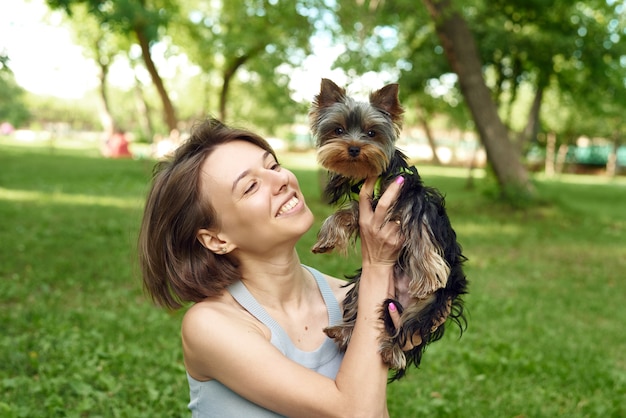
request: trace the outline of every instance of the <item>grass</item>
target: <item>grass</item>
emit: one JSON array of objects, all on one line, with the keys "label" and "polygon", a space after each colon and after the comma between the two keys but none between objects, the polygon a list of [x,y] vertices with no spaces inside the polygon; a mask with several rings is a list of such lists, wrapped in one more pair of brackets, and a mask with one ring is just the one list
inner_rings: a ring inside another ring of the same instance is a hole
[{"label": "grass", "polygon": [[[446,192],[450,216],[469,260],[466,267],[472,293],[466,297],[470,326],[462,337],[451,327],[443,340],[430,346],[420,369],[411,369],[405,379],[389,386],[388,395],[391,417],[626,417],[626,280],[626,181],[568,175],[555,180],[537,178],[537,187],[545,203],[518,212],[492,202],[481,189],[488,180],[480,180],[478,190],[465,189],[465,170],[422,167],[424,180]],[[134,244],[153,161],[145,160],[107,160],[99,158],[95,148],[17,144],[0,138],[0,417],[187,417],[188,394],[179,340],[180,313],[168,313],[153,307],[143,294],[135,260]],[[303,261],[339,277],[358,268],[358,259],[309,253],[317,227],[332,210],[319,200],[319,174],[303,155],[285,156],[284,164],[294,169],[319,223],[303,239],[299,249]]]}]

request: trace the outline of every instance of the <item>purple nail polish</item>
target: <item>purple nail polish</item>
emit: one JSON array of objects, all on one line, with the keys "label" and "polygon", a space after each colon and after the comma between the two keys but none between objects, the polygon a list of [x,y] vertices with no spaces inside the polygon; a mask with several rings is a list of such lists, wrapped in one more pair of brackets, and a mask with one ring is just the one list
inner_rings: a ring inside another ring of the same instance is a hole
[{"label": "purple nail polish", "polygon": [[394,303],[392,302],[390,302],[388,306],[390,311],[395,312],[397,309]]},{"label": "purple nail polish", "polygon": [[396,183],[398,184],[402,184],[404,181],[404,177],[402,176],[398,176],[395,180]]}]

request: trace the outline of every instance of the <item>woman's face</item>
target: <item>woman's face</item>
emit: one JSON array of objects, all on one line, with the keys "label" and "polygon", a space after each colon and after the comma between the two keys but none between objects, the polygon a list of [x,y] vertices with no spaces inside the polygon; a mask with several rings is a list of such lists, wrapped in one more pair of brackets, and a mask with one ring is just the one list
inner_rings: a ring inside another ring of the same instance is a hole
[{"label": "woman's face", "polygon": [[228,243],[230,251],[235,247],[245,251],[264,252],[286,243],[293,245],[313,225],[313,216],[306,204],[294,174],[279,165],[272,154],[257,146],[245,141],[238,140],[218,146],[206,159],[201,167],[200,182],[204,195],[208,197],[220,221],[220,230],[216,232],[219,239]]}]

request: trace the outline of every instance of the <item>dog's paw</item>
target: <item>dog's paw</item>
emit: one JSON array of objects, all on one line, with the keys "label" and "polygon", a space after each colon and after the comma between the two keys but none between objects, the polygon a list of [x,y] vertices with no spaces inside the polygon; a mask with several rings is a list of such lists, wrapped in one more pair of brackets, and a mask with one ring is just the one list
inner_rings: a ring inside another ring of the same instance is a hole
[{"label": "dog's paw", "polygon": [[324,328],[324,331],[328,337],[334,340],[338,347],[341,351],[345,351],[349,343],[353,328],[345,325],[339,325],[335,326]]},{"label": "dog's paw", "polygon": [[334,249],[334,245],[327,243],[319,241],[312,247],[311,251],[316,254],[325,253],[332,251]]},{"label": "dog's paw", "polygon": [[322,225],[318,233],[316,242],[312,249],[312,253],[325,253],[333,250],[337,251],[344,256],[349,248],[350,238],[355,231],[354,228],[349,226],[354,215],[349,211],[343,210],[337,212],[326,219]]},{"label": "dog's paw", "polygon": [[389,366],[390,369],[397,370],[404,370],[406,367],[406,358],[405,354],[400,347],[396,344],[388,342],[382,344],[380,350],[381,357],[384,363]]}]

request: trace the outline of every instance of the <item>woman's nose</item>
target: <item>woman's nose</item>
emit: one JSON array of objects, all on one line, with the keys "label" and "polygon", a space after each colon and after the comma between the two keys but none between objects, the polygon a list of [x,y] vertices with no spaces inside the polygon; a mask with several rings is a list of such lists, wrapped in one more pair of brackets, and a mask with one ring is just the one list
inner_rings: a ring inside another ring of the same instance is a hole
[{"label": "woman's nose", "polygon": [[272,178],[274,189],[277,194],[285,190],[289,184],[289,176],[287,170],[283,170],[277,171],[273,171]]}]

